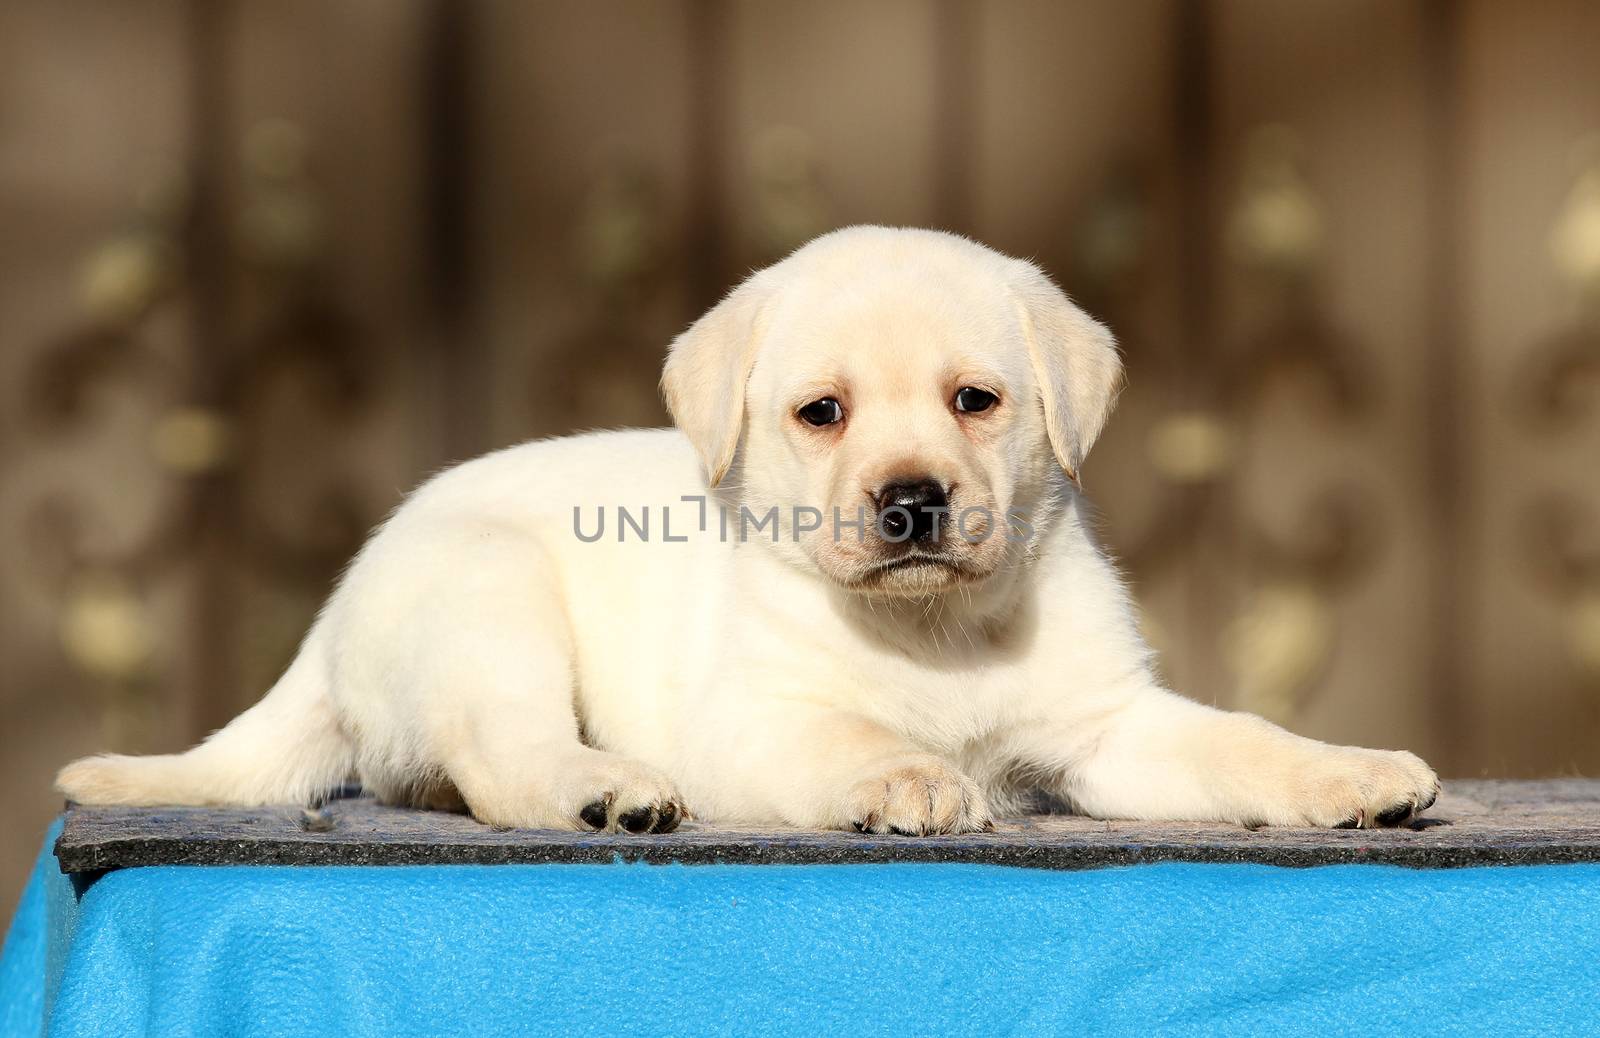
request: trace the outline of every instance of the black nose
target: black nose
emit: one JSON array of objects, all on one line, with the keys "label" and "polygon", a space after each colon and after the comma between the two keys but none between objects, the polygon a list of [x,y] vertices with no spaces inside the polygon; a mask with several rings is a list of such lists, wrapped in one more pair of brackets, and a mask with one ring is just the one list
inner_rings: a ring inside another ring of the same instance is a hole
[{"label": "black nose", "polygon": [[885,539],[896,542],[919,542],[936,540],[948,513],[948,500],[944,487],[934,479],[893,483],[885,486],[877,497],[879,529]]}]

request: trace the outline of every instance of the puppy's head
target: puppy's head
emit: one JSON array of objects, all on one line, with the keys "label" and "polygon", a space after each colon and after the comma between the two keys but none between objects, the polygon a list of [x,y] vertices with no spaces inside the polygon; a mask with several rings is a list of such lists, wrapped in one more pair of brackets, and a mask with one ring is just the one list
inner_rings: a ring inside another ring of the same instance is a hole
[{"label": "puppy's head", "polygon": [[985,580],[1008,566],[1047,522],[1064,477],[1073,479],[1109,412],[1122,369],[1110,334],[1073,304],[1039,269],[958,237],[929,231],[858,227],[828,234],[747,280],[674,342],[662,381],[673,419],[700,453],[710,485],[729,479],[737,502],[758,519],[777,509],[779,549],[849,590],[872,594],[926,595]]}]

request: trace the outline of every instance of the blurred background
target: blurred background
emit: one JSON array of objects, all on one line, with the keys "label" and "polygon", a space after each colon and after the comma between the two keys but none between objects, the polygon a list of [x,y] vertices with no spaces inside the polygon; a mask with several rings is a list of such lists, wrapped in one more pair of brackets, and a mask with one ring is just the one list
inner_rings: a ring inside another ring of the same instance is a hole
[{"label": "blurred background", "polygon": [[437,467],[499,445],[579,428],[663,423],[655,386],[665,343],[744,273],[824,230],[856,221],[945,227],[1039,261],[1121,336],[1132,383],[1085,475],[1174,686],[1204,700],[1259,711],[1317,738],[1416,749],[1448,776],[1559,776],[1600,769],[1600,61],[1600,5],[1396,0],[1063,2],[642,0],[611,4],[448,0],[7,0],[0,8],[0,784],[0,905],[10,905],[58,798],[48,787],[58,765],[90,750],[165,751],[193,742],[259,696],[284,665],[343,562],[404,491]]}]

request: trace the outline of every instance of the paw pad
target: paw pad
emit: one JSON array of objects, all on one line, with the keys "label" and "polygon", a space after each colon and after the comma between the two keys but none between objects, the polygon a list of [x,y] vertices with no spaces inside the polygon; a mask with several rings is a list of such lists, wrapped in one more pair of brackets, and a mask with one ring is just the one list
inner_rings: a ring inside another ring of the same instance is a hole
[{"label": "paw pad", "polygon": [[591,828],[597,830],[604,829],[608,823],[609,797],[594,801],[584,807],[580,813],[580,819]]},{"label": "paw pad", "polygon": [[1376,823],[1381,826],[1397,826],[1409,819],[1415,810],[1415,806],[1411,801],[1394,806],[1376,816]]},{"label": "paw pad", "polygon": [[579,820],[590,829],[600,831],[614,829],[637,835],[649,833],[663,834],[675,831],[687,813],[674,799],[654,804],[644,804],[613,812],[616,801],[615,793],[607,793],[584,807],[579,813]]}]

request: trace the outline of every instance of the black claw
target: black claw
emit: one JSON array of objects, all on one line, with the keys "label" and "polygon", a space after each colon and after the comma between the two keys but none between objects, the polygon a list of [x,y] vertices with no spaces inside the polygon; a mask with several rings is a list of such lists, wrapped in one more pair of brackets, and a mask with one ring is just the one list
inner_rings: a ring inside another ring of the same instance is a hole
[{"label": "black claw", "polygon": [[655,830],[659,833],[670,833],[678,827],[681,817],[678,805],[674,802],[669,801],[660,810]]},{"label": "black claw", "polygon": [[1425,799],[1417,805],[1416,810],[1419,813],[1428,809],[1435,803],[1438,795],[1438,790],[1436,789],[1428,793]]},{"label": "black claw", "polygon": [[891,824],[888,831],[892,834],[902,836],[913,836],[920,835],[920,833],[898,827]]},{"label": "black claw", "polygon": [[608,804],[602,799],[590,803],[580,811],[580,819],[587,825],[596,830],[600,830],[606,827],[608,819]]},{"label": "black claw", "polygon": [[1406,802],[1377,815],[1376,820],[1380,826],[1394,826],[1400,824],[1410,817],[1414,809],[1413,804]]},{"label": "black claw", "polygon": [[618,820],[621,827],[631,833],[637,834],[645,832],[651,828],[656,818],[656,814],[653,808],[647,806],[634,809],[621,815]]}]

